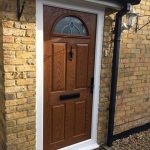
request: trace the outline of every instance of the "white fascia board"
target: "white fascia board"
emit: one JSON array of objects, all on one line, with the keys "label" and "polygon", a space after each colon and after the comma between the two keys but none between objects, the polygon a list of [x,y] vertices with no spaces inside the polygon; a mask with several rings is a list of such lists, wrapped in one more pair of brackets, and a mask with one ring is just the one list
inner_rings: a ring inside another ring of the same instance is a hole
[{"label": "white fascia board", "polygon": [[121,10],[121,5],[120,4],[116,2],[112,2],[111,0],[83,0],[90,3],[93,3],[94,5],[94,3],[98,5],[104,6],[106,8],[110,8],[119,10],[120,8]]},{"label": "white fascia board", "polygon": [[104,8],[109,8],[119,10],[121,9],[121,5],[118,5],[120,4],[111,0],[46,0],[49,1],[60,2],[64,4],[68,4],[71,5],[75,3],[81,6],[82,7],[89,7],[89,6],[94,9],[95,9],[99,10],[98,9],[103,7]]}]

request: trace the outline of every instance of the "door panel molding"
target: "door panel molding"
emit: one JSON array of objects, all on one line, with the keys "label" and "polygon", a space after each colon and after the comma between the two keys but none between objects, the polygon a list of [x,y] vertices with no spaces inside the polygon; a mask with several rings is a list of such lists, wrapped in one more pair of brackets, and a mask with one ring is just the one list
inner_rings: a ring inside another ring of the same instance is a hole
[{"label": "door panel molding", "polygon": [[[53,47],[52,50],[53,59],[52,66],[53,73],[52,74],[53,81],[52,82],[52,91],[56,91],[65,90],[66,84],[66,80],[65,76],[66,72],[66,53],[67,49],[66,47],[66,43],[53,43],[52,46]],[[57,73],[57,77],[56,75]]]},{"label": "door panel molding", "polygon": [[58,3],[50,1],[47,1],[37,0],[36,7],[36,13],[37,15],[36,20],[37,26],[36,33],[36,45],[37,63],[36,61],[37,67],[37,74],[36,89],[37,93],[36,98],[36,113],[37,111],[36,118],[36,150],[43,150],[43,99],[43,88],[44,90],[43,83],[43,76],[44,78],[43,69],[43,62],[44,58],[43,51],[44,44],[43,43],[43,5],[53,6],[73,10],[78,10],[84,12],[94,13],[97,14],[97,24],[96,39],[95,58],[95,65],[94,74],[95,82],[94,80],[93,105],[92,118],[91,135],[91,139],[72,145],[61,149],[62,150],[75,150],[80,149],[85,150],[83,149],[90,150],[98,147],[97,140],[97,133],[98,113],[99,96],[100,80],[101,63],[102,47],[103,36],[104,16],[104,10],[105,9],[101,8],[98,10],[91,9],[86,7],[80,7],[77,3],[73,5],[70,5]]}]

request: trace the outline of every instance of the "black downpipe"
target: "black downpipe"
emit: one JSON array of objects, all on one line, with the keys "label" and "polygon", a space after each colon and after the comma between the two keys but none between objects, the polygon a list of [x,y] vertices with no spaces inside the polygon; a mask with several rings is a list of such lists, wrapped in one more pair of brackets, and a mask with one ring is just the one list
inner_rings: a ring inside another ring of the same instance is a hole
[{"label": "black downpipe", "polygon": [[112,146],[113,139],[114,123],[115,111],[116,99],[117,83],[118,74],[119,58],[120,43],[121,39],[122,25],[122,18],[130,9],[131,4],[129,3],[127,3],[123,8],[123,9],[119,11],[116,15],[115,27],[115,31],[114,46],[113,54],[112,67],[112,72],[111,87],[110,98],[109,115],[108,129],[107,142],[107,146]]}]

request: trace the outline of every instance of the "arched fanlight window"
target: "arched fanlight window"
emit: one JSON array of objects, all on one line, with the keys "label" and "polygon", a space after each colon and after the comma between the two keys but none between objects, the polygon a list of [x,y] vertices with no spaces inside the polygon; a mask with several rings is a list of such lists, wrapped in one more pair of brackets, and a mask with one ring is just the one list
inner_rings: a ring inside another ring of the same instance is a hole
[{"label": "arched fanlight window", "polygon": [[53,33],[56,34],[70,35],[79,36],[88,36],[87,28],[86,28],[84,24],[79,18],[71,16],[67,16],[63,18],[58,21],[54,28]]}]

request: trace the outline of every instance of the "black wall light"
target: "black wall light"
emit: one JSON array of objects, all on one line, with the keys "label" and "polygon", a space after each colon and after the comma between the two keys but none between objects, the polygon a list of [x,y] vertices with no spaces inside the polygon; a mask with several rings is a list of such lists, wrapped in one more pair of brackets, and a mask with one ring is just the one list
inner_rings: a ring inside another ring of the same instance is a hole
[{"label": "black wall light", "polygon": [[24,9],[25,4],[25,0],[17,0],[17,18],[19,21],[21,17]]}]

